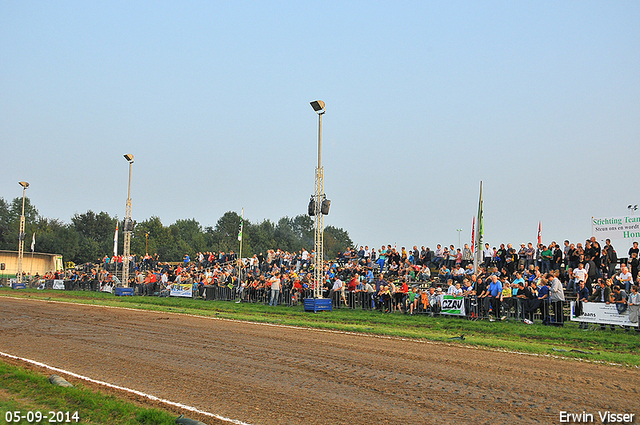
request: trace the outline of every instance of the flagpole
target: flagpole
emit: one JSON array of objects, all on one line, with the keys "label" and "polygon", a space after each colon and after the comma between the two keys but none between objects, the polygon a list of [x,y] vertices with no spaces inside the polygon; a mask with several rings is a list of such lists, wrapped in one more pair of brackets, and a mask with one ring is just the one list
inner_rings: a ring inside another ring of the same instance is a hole
[{"label": "flagpole", "polygon": [[471,248],[472,252],[474,255],[475,256],[476,249],[475,244],[475,217],[474,215],[472,222],[471,242]]},{"label": "flagpole", "polygon": [[481,256],[482,255],[482,251],[483,223],[483,183],[484,182],[480,181],[480,190],[478,210],[478,224],[476,232],[476,252],[474,258],[474,270],[477,274]]},{"label": "flagpole", "polygon": [[31,250],[32,256],[31,254],[30,270],[29,274],[32,279],[32,272],[33,258],[35,246],[35,233],[34,231],[32,238]]},{"label": "flagpole", "polygon": [[242,257],[243,227],[243,222],[244,208],[242,208],[241,211],[241,220],[239,233],[238,237],[239,241],[239,245],[238,266],[238,284],[240,287],[241,283],[241,275],[242,271],[240,265],[242,261]]}]

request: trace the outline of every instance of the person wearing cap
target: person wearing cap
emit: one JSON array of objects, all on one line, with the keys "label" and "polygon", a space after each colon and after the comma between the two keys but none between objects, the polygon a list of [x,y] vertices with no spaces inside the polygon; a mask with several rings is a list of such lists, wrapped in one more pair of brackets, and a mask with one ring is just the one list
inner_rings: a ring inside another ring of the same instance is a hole
[{"label": "person wearing cap", "polygon": [[520,249],[518,252],[518,268],[525,268],[526,266],[526,260],[527,250],[526,245],[525,243],[521,243]]}]

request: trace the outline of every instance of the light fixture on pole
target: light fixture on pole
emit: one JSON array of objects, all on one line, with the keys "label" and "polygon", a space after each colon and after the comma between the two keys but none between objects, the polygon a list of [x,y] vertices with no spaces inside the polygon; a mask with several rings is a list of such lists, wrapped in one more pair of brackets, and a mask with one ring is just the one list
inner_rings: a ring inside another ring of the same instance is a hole
[{"label": "light fixture on pole", "polygon": [[631,215],[633,215],[636,210],[638,209],[638,205],[633,205],[629,204],[627,208],[629,209]]},{"label": "light fixture on pole", "polygon": [[461,233],[463,229],[456,229],[456,230],[459,234],[459,242],[458,247],[461,248]]},{"label": "light fixture on pole", "polygon": [[318,163],[315,174],[315,193],[311,200],[309,207],[309,214],[315,216],[315,225],[314,248],[315,252],[314,259],[314,299],[321,299],[323,296],[324,261],[323,244],[323,216],[328,214],[330,202],[324,193],[323,170],[321,162],[321,144],[322,116],[325,112],[325,103],[320,100],[310,102],[311,106],[318,115],[319,120],[318,133]]},{"label": "light fixture on pole", "polygon": [[129,264],[130,248],[131,234],[133,230],[133,222],[131,216],[131,199],[130,195],[131,183],[131,177],[132,165],[134,161],[134,158],[132,154],[125,154],[124,157],[129,163],[129,171],[128,194],[126,204],[126,210],[124,222],[124,237],[123,260],[122,283],[123,286],[128,286]]},{"label": "light fixture on pole", "polygon": [[25,204],[25,190],[29,187],[29,183],[24,181],[20,181],[19,184],[23,188],[22,205],[22,210],[20,219],[19,230],[19,236],[18,259],[18,265],[16,278],[18,283],[22,283],[22,272],[24,240],[25,238],[25,218],[24,214]]}]

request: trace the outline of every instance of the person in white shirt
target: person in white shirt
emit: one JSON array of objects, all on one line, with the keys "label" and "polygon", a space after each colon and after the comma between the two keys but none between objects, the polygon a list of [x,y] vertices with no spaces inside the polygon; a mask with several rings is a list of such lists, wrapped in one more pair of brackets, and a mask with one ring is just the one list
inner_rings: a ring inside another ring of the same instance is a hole
[{"label": "person in white shirt", "polygon": [[486,242],[483,251],[484,268],[488,267],[493,259],[493,251],[490,249],[490,245]]},{"label": "person in white shirt", "polygon": [[281,281],[279,273],[278,273],[270,279],[271,285],[271,296],[269,304],[269,306],[277,306],[278,298],[279,297]]},{"label": "person in white shirt", "polygon": [[629,294],[632,283],[632,275],[629,271],[626,265],[622,265],[618,278],[622,285],[623,284],[626,292]]},{"label": "person in white shirt", "polygon": [[574,277],[576,287],[580,287],[580,283],[584,281],[586,285],[587,277],[587,271],[584,267],[583,263],[579,263],[578,268],[572,270],[572,273]]}]

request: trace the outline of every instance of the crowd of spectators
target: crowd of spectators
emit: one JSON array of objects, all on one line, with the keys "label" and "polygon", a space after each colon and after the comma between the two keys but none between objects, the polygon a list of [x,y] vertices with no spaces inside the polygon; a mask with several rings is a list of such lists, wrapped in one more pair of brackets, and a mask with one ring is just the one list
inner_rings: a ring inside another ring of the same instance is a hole
[{"label": "crowd of spectators", "polygon": [[[546,324],[563,325],[562,307],[566,297],[582,302],[605,302],[635,309],[629,297],[638,291],[638,242],[629,249],[627,261],[619,266],[618,255],[608,239],[602,248],[594,237],[582,243],[563,242],[563,247],[553,241],[549,245],[524,243],[517,250],[511,243],[492,248],[485,243],[479,264],[474,269],[474,253],[467,243],[462,248],[436,246],[434,251],[427,247],[398,248],[387,245],[378,249],[365,246],[340,252],[336,259],[324,263],[323,295],[334,300],[335,307],[377,309],[383,312],[393,312],[439,314],[444,295],[464,296],[466,314],[473,319],[503,320],[508,317],[532,323],[536,315]],[[313,289],[313,252],[270,250],[265,255],[261,253],[239,261],[235,252],[199,252],[192,256],[186,254],[179,264],[162,263],[157,254],[131,258],[131,272],[127,286],[134,287],[139,295],[167,295],[175,284],[193,284],[194,296],[203,296],[205,286],[225,287],[233,291],[236,302],[260,301],[274,305],[283,302],[294,306],[310,295]],[[67,272],[64,278],[73,281],[73,288],[92,289],[122,284],[117,277],[122,268],[122,257],[105,257],[100,268],[90,263],[79,270]]]}]

